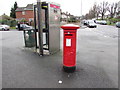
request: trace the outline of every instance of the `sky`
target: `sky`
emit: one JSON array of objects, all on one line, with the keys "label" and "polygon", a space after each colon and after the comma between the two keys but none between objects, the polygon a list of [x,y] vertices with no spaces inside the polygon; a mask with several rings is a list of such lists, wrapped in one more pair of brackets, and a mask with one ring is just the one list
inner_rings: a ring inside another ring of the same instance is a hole
[{"label": "sky", "polygon": [[[78,16],[85,15],[87,12],[88,14],[88,12],[92,6],[93,6],[95,2],[99,4],[100,3],[104,0],[43,0],[45,1],[49,1],[59,3],[61,6],[62,11],[66,12],[66,11],[72,14],[73,15]],[[8,15],[10,15],[10,11],[12,6],[13,6],[15,1],[16,1],[19,7],[25,7],[27,4],[31,4],[37,2],[37,0],[4,0],[0,1],[0,15],[4,14],[4,13]],[[108,1],[109,3],[116,2],[120,1],[120,0],[105,0],[103,1]]]}]

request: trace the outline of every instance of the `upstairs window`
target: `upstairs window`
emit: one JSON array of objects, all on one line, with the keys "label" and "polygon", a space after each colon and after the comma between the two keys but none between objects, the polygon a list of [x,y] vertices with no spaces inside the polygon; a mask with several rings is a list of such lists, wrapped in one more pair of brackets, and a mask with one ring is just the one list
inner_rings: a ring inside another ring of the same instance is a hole
[{"label": "upstairs window", "polygon": [[22,15],[25,15],[25,11],[22,11]]}]

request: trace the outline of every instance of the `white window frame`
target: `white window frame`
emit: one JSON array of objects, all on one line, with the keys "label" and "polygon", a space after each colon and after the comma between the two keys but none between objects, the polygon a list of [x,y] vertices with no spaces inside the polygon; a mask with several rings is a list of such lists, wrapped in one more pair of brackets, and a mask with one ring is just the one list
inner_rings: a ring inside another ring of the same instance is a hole
[{"label": "white window frame", "polygon": [[25,11],[22,11],[22,15],[25,15]]}]

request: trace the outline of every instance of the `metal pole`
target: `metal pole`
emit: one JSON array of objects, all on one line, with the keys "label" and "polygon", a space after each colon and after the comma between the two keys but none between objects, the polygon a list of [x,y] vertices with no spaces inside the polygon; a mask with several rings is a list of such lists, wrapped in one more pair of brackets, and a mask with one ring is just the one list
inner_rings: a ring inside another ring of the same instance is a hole
[{"label": "metal pole", "polygon": [[37,51],[37,33],[36,29],[37,31],[36,24],[36,5],[34,5],[34,21],[35,33],[35,39],[36,49]]},{"label": "metal pole", "polygon": [[41,0],[37,0],[37,7],[38,21],[38,29],[39,43],[39,54],[43,56],[43,35],[42,22],[42,11],[41,4]]},{"label": "metal pole", "polygon": [[80,22],[80,26],[82,26],[82,0],[81,1],[81,15]]},{"label": "metal pole", "polygon": [[81,18],[82,16],[82,0],[81,1]]},{"label": "metal pole", "polygon": [[49,35],[48,37],[49,33],[49,17],[48,13],[49,15],[48,11],[48,7],[45,11],[45,23],[47,31],[46,34],[46,43],[48,46],[48,51],[49,49]]}]

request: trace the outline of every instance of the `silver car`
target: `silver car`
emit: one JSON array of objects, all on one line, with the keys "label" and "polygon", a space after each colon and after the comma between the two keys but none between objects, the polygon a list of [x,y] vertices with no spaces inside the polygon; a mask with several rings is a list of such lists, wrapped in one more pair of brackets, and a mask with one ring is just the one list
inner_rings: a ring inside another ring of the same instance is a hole
[{"label": "silver car", "polygon": [[4,31],[8,31],[10,28],[10,26],[6,25],[0,25],[0,30]]},{"label": "silver car", "polygon": [[[26,24],[20,24],[20,26],[19,30],[29,29],[33,29],[33,27]],[[18,26],[16,24],[16,29],[18,29]]]},{"label": "silver car", "polygon": [[96,28],[97,27],[97,23],[96,25],[93,20],[88,20],[88,22],[87,26],[93,28],[91,27]]},{"label": "silver car", "polygon": [[116,27],[120,28],[120,22],[117,22],[116,25]]}]

